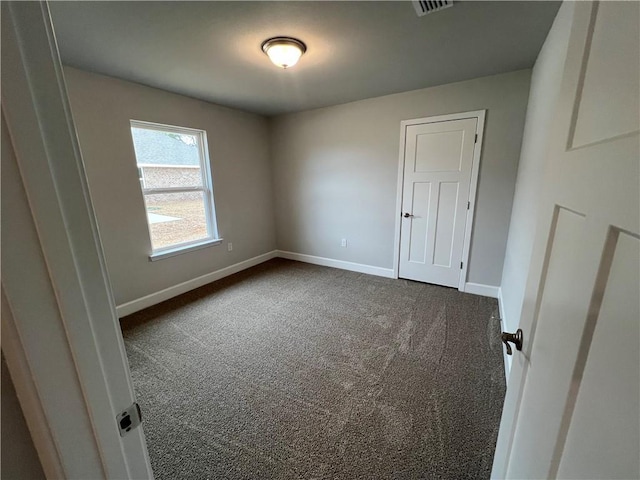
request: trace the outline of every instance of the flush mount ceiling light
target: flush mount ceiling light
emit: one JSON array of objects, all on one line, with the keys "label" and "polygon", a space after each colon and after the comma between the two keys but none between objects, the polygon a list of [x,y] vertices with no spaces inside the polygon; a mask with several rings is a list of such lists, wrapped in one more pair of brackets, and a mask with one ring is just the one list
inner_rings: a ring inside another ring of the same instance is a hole
[{"label": "flush mount ceiling light", "polygon": [[302,41],[289,37],[274,37],[264,41],[262,44],[262,49],[264,53],[268,55],[271,61],[277,66],[286,69],[295,65],[299,59],[306,51],[306,46]]}]

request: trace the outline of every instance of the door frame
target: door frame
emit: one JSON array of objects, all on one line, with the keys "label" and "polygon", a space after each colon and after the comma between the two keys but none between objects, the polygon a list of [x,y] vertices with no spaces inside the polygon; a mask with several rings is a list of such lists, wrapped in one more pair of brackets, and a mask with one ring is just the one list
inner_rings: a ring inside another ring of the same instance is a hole
[{"label": "door frame", "polygon": [[12,66],[2,71],[2,109],[17,170],[13,173],[27,203],[8,210],[9,235],[2,261],[2,348],[32,437],[45,474],[51,478],[153,478],[142,428],[137,428],[124,437],[120,436],[115,416],[135,401],[134,391],[78,142],[67,96],[63,73],[47,1],[32,2],[2,2],[2,61]]},{"label": "door frame", "polygon": [[404,179],[406,132],[408,126],[430,123],[435,123],[476,118],[477,122],[476,133],[478,137],[474,147],[469,195],[470,206],[466,215],[462,258],[463,266],[461,270],[458,290],[464,292],[466,285],[471,236],[473,231],[473,224],[479,174],[486,110],[477,110],[468,112],[426,117],[401,121],[398,169],[395,230],[394,245],[393,278],[399,278],[399,268],[401,237],[401,222]]}]

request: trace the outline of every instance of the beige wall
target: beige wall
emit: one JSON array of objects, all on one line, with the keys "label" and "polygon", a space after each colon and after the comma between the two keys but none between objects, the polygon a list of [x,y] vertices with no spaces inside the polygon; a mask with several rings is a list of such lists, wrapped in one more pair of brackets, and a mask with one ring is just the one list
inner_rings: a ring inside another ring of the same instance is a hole
[{"label": "beige wall", "polygon": [[[275,233],[268,146],[268,126],[265,118],[133,83],[65,67],[65,75],[71,104],[116,303],[122,304],[275,249]],[[148,259],[151,249],[142,194],[139,185],[129,123],[131,119],[202,129],[207,131],[219,231],[224,240],[224,245],[214,246],[153,262]],[[226,242],[233,242],[233,252],[227,252]]]},{"label": "beige wall", "polygon": [[501,285],[504,329],[508,331],[515,331],[518,327],[533,246],[539,200],[543,179],[544,162],[546,158],[552,120],[562,77],[573,13],[573,3],[564,1],[559,11],[553,25],[537,59],[532,74],[531,87],[516,185],[503,273]]},{"label": "beige wall", "polygon": [[[400,122],[408,119],[486,109],[487,113],[469,268],[467,281],[495,286],[500,284],[528,94],[531,70],[524,70],[462,82],[370,99],[337,106],[281,116],[271,119],[271,153],[273,169],[278,247],[283,250],[387,268],[393,266],[396,202]],[[348,238],[348,248],[340,247],[341,238]]]},{"label": "beige wall", "polygon": [[[467,282],[496,286],[500,284],[531,73],[530,69],[283,116],[269,119],[113,78],[65,67],[65,76],[116,302],[120,305],[278,248],[283,250],[386,268],[393,266],[400,120],[485,109],[487,114]],[[147,260],[151,249],[129,127],[130,118],[207,130],[211,157],[218,224],[224,244],[153,262]],[[348,240],[347,248],[339,247],[342,237]],[[231,241],[235,248],[228,253],[226,243]]]}]

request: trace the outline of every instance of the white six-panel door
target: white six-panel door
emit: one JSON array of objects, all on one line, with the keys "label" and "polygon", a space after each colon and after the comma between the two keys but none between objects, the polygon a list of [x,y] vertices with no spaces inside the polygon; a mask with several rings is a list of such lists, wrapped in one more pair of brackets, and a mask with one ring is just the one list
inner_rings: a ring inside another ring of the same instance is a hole
[{"label": "white six-panel door", "polygon": [[458,288],[461,274],[464,241],[476,137],[477,117],[457,120],[443,121],[405,126],[404,162],[400,243],[399,277]]},{"label": "white six-panel door", "polygon": [[640,129],[640,35],[639,31],[640,5],[636,2],[577,2],[561,7],[574,9],[566,63],[553,127],[533,254],[520,325],[525,335],[523,352],[515,352],[491,478],[576,478],[636,479],[640,477],[640,148],[638,133]]}]

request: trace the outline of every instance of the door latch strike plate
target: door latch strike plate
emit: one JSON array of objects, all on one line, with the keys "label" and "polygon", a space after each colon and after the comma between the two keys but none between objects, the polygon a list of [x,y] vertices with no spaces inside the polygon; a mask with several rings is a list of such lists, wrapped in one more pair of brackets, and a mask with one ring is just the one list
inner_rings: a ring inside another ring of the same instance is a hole
[{"label": "door latch strike plate", "polygon": [[133,404],[123,411],[119,413],[116,417],[116,419],[121,437],[123,437],[129,433],[140,425],[142,421],[141,409],[138,403],[134,402]]}]

